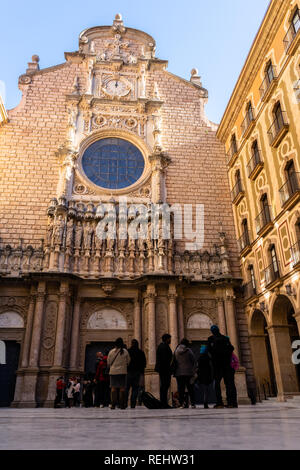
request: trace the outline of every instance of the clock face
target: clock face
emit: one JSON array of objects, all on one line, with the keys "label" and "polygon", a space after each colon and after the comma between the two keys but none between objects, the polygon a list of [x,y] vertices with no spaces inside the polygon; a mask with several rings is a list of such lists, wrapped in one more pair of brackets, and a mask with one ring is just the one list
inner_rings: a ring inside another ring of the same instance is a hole
[{"label": "clock face", "polygon": [[103,91],[109,95],[111,96],[122,97],[126,96],[131,90],[131,88],[130,84],[125,82],[125,81],[118,79],[111,79],[107,81],[103,87]]}]

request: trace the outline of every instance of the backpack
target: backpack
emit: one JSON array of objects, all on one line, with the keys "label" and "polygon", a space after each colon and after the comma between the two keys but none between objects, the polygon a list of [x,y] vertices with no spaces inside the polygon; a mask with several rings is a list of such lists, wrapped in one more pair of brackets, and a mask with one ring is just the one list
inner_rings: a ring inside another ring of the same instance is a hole
[{"label": "backpack", "polygon": [[156,399],[151,393],[147,392],[144,391],[141,397],[142,401],[146,408],[151,409],[162,409],[164,408],[160,400]]}]

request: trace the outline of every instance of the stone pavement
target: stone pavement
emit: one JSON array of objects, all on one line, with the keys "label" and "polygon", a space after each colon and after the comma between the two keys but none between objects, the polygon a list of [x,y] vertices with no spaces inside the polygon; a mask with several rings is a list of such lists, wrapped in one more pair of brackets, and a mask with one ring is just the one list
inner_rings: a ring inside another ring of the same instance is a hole
[{"label": "stone pavement", "polygon": [[270,401],[254,406],[242,406],[236,410],[193,409],[183,410],[149,410],[142,408],[124,410],[94,409],[22,409],[0,408],[0,449],[37,450],[99,450],[200,450],[255,449],[259,450],[282,449],[300,449],[299,431],[300,427],[300,400],[294,399],[284,403]]}]

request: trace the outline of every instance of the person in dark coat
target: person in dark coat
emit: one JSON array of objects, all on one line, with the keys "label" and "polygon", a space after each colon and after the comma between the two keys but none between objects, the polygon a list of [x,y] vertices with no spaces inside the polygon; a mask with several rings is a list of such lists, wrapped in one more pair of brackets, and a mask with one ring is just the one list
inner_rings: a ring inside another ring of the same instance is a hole
[{"label": "person in dark coat", "polygon": [[93,406],[93,375],[91,374],[86,375],[83,382],[83,399],[84,405],[87,409],[88,408]]},{"label": "person in dark coat", "polygon": [[96,407],[100,407],[101,384],[101,383],[96,377],[97,372],[100,361],[102,361],[103,357],[103,353],[99,351],[99,352],[96,353],[96,359],[94,369],[94,391],[95,395],[94,400],[94,406]]},{"label": "person in dark coat", "polygon": [[131,359],[127,370],[127,385],[126,387],[127,399],[126,403],[128,403],[128,399],[130,390],[131,388],[131,398],[130,402],[131,404],[131,408],[135,408],[138,394],[141,375],[143,376],[146,365],[146,357],[144,352],[139,348],[139,344],[137,340],[133,339],[131,344],[131,348],[128,349],[129,354]]},{"label": "person in dark coat", "polygon": [[192,408],[196,408],[195,404],[194,389],[194,383],[192,383],[192,379],[195,373],[195,369],[196,363],[195,357],[190,347],[190,342],[186,339],[182,339],[179,346],[178,345],[174,353],[176,364],[174,375],[175,375],[177,382],[179,398],[180,408],[188,407],[189,405],[184,405],[185,397],[185,389],[187,388],[188,393],[190,400]]},{"label": "person in dark coat", "polygon": [[209,355],[207,346],[202,345],[200,349],[200,355],[198,359],[197,368],[197,381],[201,386],[203,390],[204,402],[204,408],[207,409],[209,408],[208,404],[208,400],[209,386],[213,383],[214,377],[213,365],[210,354]]},{"label": "person in dark coat", "polygon": [[162,337],[162,343],[158,346],[156,354],[156,360],[155,371],[159,373],[160,381],[160,400],[164,408],[169,408],[168,401],[168,392],[171,382],[171,364],[173,355],[170,347],[171,339],[171,335],[165,333]]},{"label": "person in dark coat", "polygon": [[61,403],[66,385],[63,377],[59,377],[56,382],[56,396],[54,404],[54,408],[57,408]]},{"label": "person in dark coat", "polygon": [[234,350],[229,338],[220,333],[218,326],[214,325],[211,328],[212,336],[208,338],[208,351],[211,356],[214,369],[215,387],[217,402],[214,408],[224,408],[224,405],[222,397],[220,383],[223,378],[226,387],[227,407],[233,408],[237,408],[237,398],[236,389],[232,373],[231,362],[232,353]]}]

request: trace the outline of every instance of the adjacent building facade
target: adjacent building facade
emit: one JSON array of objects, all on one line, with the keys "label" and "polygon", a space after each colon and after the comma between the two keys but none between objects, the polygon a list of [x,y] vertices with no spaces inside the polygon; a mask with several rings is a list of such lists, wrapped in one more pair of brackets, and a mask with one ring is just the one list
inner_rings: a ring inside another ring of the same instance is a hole
[{"label": "adjacent building facade", "polygon": [[228,171],[242,274],[244,280],[245,312],[247,319],[255,375],[258,393],[276,395],[281,400],[299,393],[299,367],[292,363],[293,341],[299,339],[300,325],[300,47],[300,14],[298,1],[275,0],[271,3],[248,56],[221,122],[217,134],[226,147]]},{"label": "adjacent building facade", "polygon": [[[187,81],[168,72],[166,62],[155,57],[155,40],[147,34],[124,26],[121,16],[117,15],[112,26],[91,27],[79,35],[79,51],[64,54],[67,62],[40,71],[38,56],[33,56],[26,72],[18,79],[23,95],[20,105],[9,111],[9,120],[0,130],[0,210],[1,214],[0,289],[0,337],[6,348],[6,379],[0,388],[2,404],[13,402],[13,406],[53,406],[56,379],[59,375],[84,374],[92,369],[96,351],[108,347],[121,335],[129,346],[132,338],[138,339],[147,356],[146,389],[158,394],[158,376],[154,371],[156,348],[165,332],[171,333],[173,350],[184,335],[190,339],[196,352],[210,334],[209,328],[214,322],[230,337],[242,365],[236,376],[240,402],[248,402],[247,385],[253,388],[253,375],[247,325],[240,292],[241,278],[223,144],[216,137],[216,126],[205,117],[204,108],[208,95],[195,68]],[[201,241],[194,248],[186,244],[188,237],[178,236],[178,218],[171,216],[170,238],[163,237],[162,217],[158,216],[158,236],[150,237],[152,204],[164,204],[180,206],[186,227],[195,220],[196,204],[199,208]],[[121,236],[125,225],[135,218],[120,201],[120,195],[130,204],[141,204],[148,209],[140,215],[148,228],[138,240]],[[98,238],[97,229],[104,219],[118,237]],[[14,393],[12,376],[16,368],[18,373]],[[184,204],[193,206],[194,213],[186,212]],[[19,358],[14,365],[12,357]]]},{"label": "adjacent building facade", "polygon": [[8,116],[7,118],[7,114],[2,98],[0,93],[0,127],[3,124],[7,122]]}]

